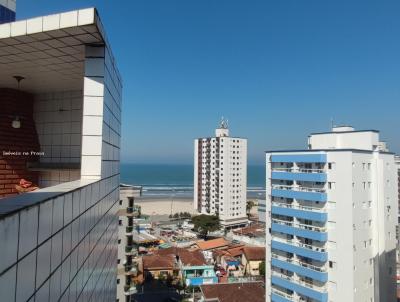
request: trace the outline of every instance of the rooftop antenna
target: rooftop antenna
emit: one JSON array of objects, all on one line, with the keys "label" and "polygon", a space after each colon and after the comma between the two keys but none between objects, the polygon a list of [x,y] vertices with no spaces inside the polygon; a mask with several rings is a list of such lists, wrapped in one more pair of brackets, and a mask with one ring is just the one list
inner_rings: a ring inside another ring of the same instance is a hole
[{"label": "rooftop antenna", "polygon": [[220,127],[222,129],[228,129],[228,120],[223,117],[221,118]]},{"label": "rooftop antenna", "polygon": [[334,120],[335,119],[331,118],[330,123],[331,130],[333,130],[334,126]]}]

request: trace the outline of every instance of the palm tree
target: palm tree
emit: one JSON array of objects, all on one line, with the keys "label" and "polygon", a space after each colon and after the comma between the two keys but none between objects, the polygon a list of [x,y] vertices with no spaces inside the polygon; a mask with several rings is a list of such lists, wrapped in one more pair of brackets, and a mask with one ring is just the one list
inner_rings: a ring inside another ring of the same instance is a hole
[{"label": "palm tree", "polygon": [[255,206],[255,205],[254,201],[250,200],[248,202],[247,200],[246,208],[246,212],[248,216],[249,218],[250,216],[251,209]]}]

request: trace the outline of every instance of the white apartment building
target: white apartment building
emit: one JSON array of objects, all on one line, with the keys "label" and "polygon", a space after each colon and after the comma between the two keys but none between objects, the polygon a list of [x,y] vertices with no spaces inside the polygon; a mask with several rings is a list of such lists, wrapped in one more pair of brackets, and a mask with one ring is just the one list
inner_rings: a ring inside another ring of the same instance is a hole
[{"label": "white apartment building", "polygon": [[201,138],[195,140],[194,165],[194,207],[202,214],[218,215],[222,226],[227,227],[232,227],[247,224],[246,210],[247,194],[247,139],[229,136],[229,129],[226,121],[222,120],[220,126],[215,132],[215,137]]},{"label": "white apartment building", "polygon": [[138,253],[138,249],[135,245],[132,238],[135,227],[134,219],[140,215],[140,208],[135,205],[135,198],[140,197],[142,188],[140,187],[122,184],[120,186],[120,208],[118,212],[119,219],[118,238],[117,285],[117,302],[133,301],[134,299],[130,296],[137,292],[135,282],[138,275],[138,267],[139,263]]},{"label": "white apartment building", "polygon": [[290,301],[353,302],[392,302],[396,301],[396,233],[398,201],[398,183],[394,156],[379,139],[379,132],[374,130],[356,131],[351,127],[334,127],[331,132],[311,134],[308,139],[308,150],[266,152],[266,196],[267,226],[271,231],[267,235],[267,263],[266,268],[268,301],[286,302]]}]

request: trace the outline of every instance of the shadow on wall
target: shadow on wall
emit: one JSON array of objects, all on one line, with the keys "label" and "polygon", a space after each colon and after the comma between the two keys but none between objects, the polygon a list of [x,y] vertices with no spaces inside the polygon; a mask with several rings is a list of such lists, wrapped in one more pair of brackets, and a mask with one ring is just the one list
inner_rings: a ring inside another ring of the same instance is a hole
[{"label": "shadow on wall", "polygon": [[397,291],[396,268],[396,248],[388,252],[385,252],[379,256],[377,254],[374,258],[374,275],[379,277],[379,282],[375,278],[374,282],[375,296],[374,301],[397,302]]}]

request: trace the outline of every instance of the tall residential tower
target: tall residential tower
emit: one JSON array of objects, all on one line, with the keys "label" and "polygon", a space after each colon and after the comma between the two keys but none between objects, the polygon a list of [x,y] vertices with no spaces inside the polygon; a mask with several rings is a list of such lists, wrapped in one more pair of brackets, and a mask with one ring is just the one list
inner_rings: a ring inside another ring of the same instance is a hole
[{"label": "tall residential tower", "polygon": [[397,210],[397,172],[393,155],[379,139],[379,132],[374,130],[356,131],[351,127],[334,127],[331,132],[311,134],[308,140],[308,150],[266,152],[266,170],[267,210],[272,217],[266,221],[271,232],[267,236],[267,277],[269,301],[319,301],[323,302],[380,301],[390,302],[395,301],[396,293],[395,273],[397,268],[395,263]]},{"label": "tall residential tower", "polygon": [[195,140],[194,169],[194,206],[202,214],[218,215],[222,226],[229,227],[243,225],[247,223],[246,209],[247,189],[247,139],[234,137],[229,137],[229,131],[227,122],[223,119],[220,125],[215,132],[215,137],[201,138]]}]

